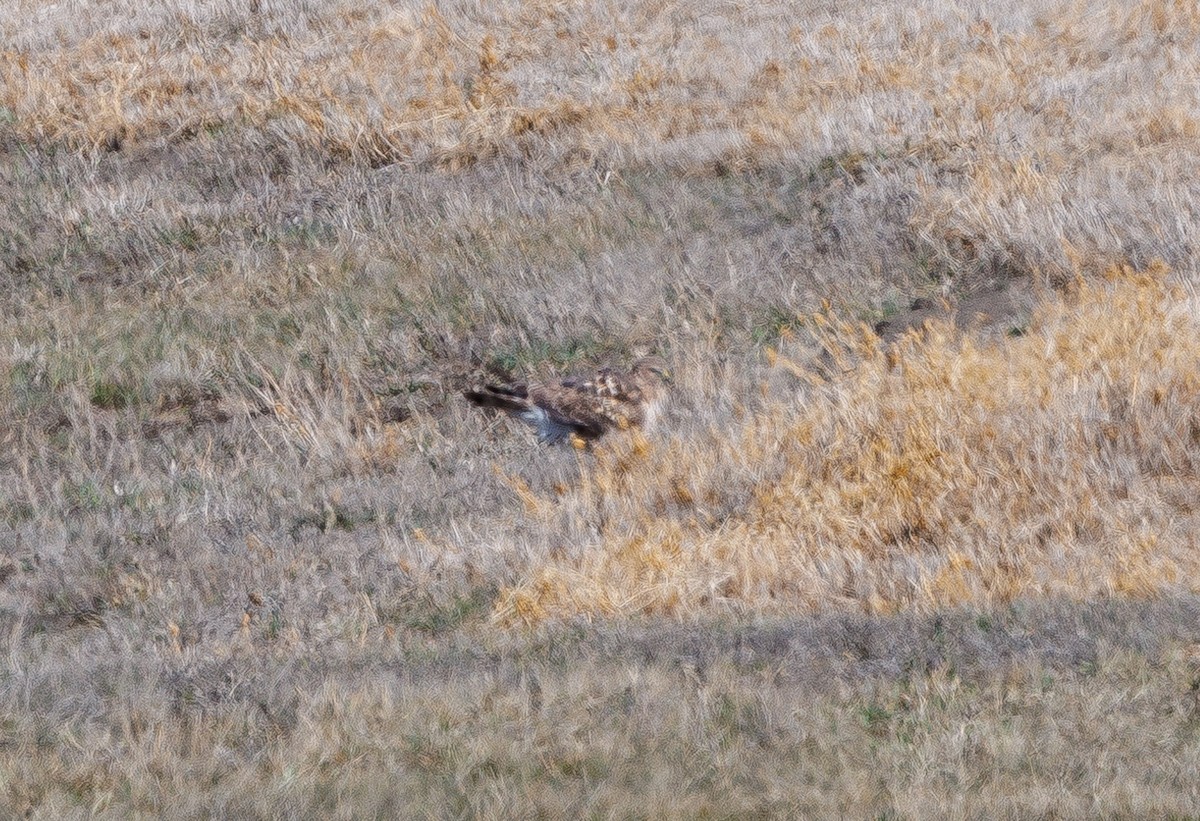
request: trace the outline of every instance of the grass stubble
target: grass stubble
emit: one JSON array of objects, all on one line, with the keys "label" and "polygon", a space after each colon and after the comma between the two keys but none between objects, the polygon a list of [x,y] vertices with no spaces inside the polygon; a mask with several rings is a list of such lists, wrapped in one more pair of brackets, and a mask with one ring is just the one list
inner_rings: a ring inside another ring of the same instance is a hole
[{"label": "grass stubble", "polygon": [[[1200,15],[1191,3],[757,4],[189,4],[45,4],[0,0],[0,647],[0,800],[9,815],[338,816],[940,815],[1195,815],[1198,688],[1195,519],[1200,441],[1196,268]],[[662,433],[611,440],[591,454],[536,449],[527,435],[463,408],[456,391],[478,377],[558,372],[651,348],[675,362],[678,398]]]}]

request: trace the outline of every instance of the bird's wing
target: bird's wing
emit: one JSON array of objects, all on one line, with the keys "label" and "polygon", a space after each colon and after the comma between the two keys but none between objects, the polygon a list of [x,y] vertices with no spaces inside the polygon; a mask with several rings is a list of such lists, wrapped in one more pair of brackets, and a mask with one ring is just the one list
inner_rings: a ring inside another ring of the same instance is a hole
[{"label": "bird's wing", "polygon": [[625,428],[631,425],[641,425],[645,418],[644,393],[632,375],[603,367],[590,377],[562,379],[535,390],[531,395],[531,400],[553,412],[560,418],[567,418],[575,424],[586,424],[592,435],[597,436],[609,427]]},{"label": "bird's wing", "polygon": [[542,409],[555,424],[570,428],[585,438],[598,438],[611,424],[611,420],[603,414],[597,403],[598,397],[582,385],[570,384],[566,380],[535,387],[530,392],[530,402]]}]

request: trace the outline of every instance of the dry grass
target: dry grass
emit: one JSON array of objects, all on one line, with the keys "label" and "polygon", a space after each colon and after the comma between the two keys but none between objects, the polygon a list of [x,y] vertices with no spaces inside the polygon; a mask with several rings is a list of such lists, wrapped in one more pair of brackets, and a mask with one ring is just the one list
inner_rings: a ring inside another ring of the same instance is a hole
[{"label": "dry grass", "polygon": [[868,329],[815,316],[813,324],[839,374],[828,382],[773,353],[772,359],[815,387],[769,401],[738,425],[658,444],[641,439],[604,451],[577,488],[561,499],[534,503],[550,509],[551,530],[581,533],[582,550],[536,568],[525,583],[504,595],[501,617],[533,619],[577,613],[694,615],[704,609],[801,612],[843,607],[883,613],[912,606],[934,608],[966,602],[996,604],[1027,596],[1157,595],[1197,590],[1196,509],[1199,475],[1200,328],[1196,301],[1184,289],[1167,285],[1162,269],[1112,271],[1109,283],[1078,282],[1068,298],[1039,308],[1022,337],[981,345],[938,323],[885,349]]},{"label": "dry grass", "polygon": [[[393,815],[421,800],[432,815],[822,814],[1195,814],[1193,672],[1197,228],[1200,197],[1200,16],[1183,0],[1092,3],[581,3],[39,2],[0,0],[0,654],[0,815]],[[557,373],[645,350],[667,354],[679,379],[666,436],[612,440],[594,454],[538,450],[527,434],[466,409],[457,391],[481,377]],[[962,321],[889,342],[946,298]],[[959,619],[963,647],[947,651],[942,620]],[[1002,652],[1045,638],[1044,653]]]},{"label": "dry grass", "polygon": [[31,640],[16,648],[9,686],[21,692],[20,709],[6,714],[5,805],[9,813],[51,818],[143,814],[183,817],[231,816],[616,817],[732,815],[893,817],[1066,815],[1186,815],[1195,812],[1198,718],[1194,627],[1199,611],[1191,602],[1074,605],[1048,601],[997,612],[949,611],[935,618],[839,618],[681,627],[660,624],[586,633],[549,633],[512,643],[442,644],[434,654],[417,644],[371,638],[368,655],[345,651],[264,665],[248,654],[174,664],[109,657],[67,693],[45,662],[26,668]]}]

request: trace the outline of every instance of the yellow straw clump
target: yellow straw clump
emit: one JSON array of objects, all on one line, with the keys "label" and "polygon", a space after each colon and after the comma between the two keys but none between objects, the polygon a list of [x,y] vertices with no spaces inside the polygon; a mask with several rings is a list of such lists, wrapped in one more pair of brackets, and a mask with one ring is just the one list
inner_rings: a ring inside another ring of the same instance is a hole
[{"label": "yellow straw clump", "polygon": [[885,612],[901,607],[1003,601],[1025,594],[1084,596],[1111,593],[1149,595],[1188,583],[1200,566],[1194,546],[1200,457],[1200,332],[1195,301],[1168,283],[1164,265],[1141,272],[1115,268],[1103,282],[1077,282],[1066,299],[1042,306],[1025,335],[992,344],[974,342],[942,324],[908,335],[887,352],[852,325],[827,319],[815,324],[824,343],[849,369],[803,404],[773,399],[738,430],[713,431],[652,446],[643,439],[598,452],[596,464],[578,488],[560,498],[563,515],[602,521],[595,544],[575,556],[556,556],[499,598],[498,619],[536,621],[556,616],[652,613],[683,615],[709,608],[800,611],[840,607]]}]

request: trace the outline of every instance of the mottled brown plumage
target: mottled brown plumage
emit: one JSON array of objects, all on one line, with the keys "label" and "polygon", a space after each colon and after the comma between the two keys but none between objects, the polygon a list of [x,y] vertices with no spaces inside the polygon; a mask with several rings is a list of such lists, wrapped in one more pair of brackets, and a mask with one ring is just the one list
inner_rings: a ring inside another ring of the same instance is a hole
[{"label": "mottled brown plumage", "polygon": [[661,358],[652,356],[639,359],[628,373],[603,367],[590,377],[572,377],[537,383],[487,386],[465,392],[465,397],[475,405],[500,409],[537,429],[539,440],[545,443],[557,443],[574,436],[587,440],[597,439],[611,429],[648,428],[653,425],[665,396],[670,373]]}]

